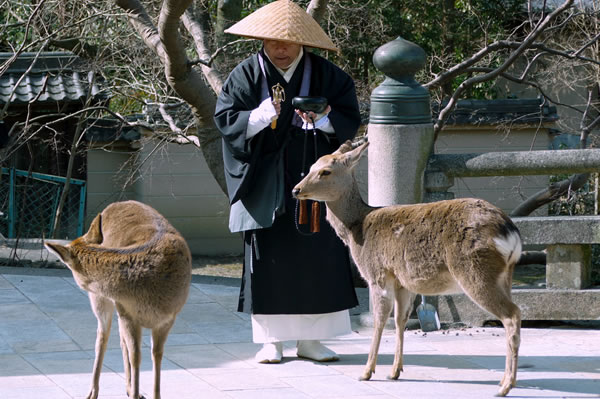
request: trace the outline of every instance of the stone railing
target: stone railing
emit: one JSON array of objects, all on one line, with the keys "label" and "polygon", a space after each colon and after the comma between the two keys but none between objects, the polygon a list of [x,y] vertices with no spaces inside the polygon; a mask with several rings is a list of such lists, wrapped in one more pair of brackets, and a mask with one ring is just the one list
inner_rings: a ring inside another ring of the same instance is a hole
[{"label": "stone railing", "polygon": [[594,149],[585,150],[571,150],[525,151],[458,154],[435,154],[430,156],[426,170],[424,186],[425,191],[424,200],[428,202],[445,199],[454,198],[447,190],[454,185],[454,178],[473,177],[543,175],[599,172],[600,168],[600,150]]}]

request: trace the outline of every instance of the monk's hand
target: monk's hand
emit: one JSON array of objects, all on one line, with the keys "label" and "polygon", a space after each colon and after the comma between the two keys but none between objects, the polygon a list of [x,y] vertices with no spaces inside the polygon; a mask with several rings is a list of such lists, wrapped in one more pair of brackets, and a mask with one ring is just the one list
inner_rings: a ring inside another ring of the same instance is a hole
[{"label": "monk's hand", "polygon": [[[315,128],[317,129],[328,121],[328,115],[331,110],[331,106],[328,105],[324,112],[317,114],[311,111],[307,113],[302,111],[298,109],[295,110],[296,114],[300,116],[304,120],[303,127],[304,128],[312,129]],[[312,125],[314,121],[314,126]]]},{"label": "monk's hand", "polygon": [[[273,120],[276,119],[279,113],[270,98],[265,98],[267,99],[263,100],[259,106],[251,112],[251,119],[258,121],[262,124],[267,125]],[[279,111],[281,109],[279,105]]]},{"label": "monk's hand", "polygon": [[246,134],[246,140],[254,136],[259,132],[268,126],[273,120],[277,118],[278,112],[275,107],[272,103],[270,97],[261,102],[259,106],[251,111],[249,116],[247,129]]}]

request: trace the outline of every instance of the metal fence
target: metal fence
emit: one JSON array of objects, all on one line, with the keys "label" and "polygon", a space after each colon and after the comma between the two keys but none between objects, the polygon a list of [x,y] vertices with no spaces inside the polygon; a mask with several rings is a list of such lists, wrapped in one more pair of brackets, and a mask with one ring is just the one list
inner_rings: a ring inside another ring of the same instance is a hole
[{"label": "metal fence", "polygon": [[[53,236],[53,222],[65,184],[66,178],[38,173],[29,173],[25,171],[12,168],[3,168],[0,183],[0,231],[6,238],[48,238]],[[56,238],[67,239],[73,239],[83,234],[86,187],[86,181],[77,179],[70,179],[70,187],[61,217]]]}]

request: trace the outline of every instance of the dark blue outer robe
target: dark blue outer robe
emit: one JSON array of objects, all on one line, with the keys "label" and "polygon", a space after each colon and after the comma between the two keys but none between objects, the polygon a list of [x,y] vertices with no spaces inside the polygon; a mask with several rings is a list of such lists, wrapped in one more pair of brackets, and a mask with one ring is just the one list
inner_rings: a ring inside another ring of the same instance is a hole
[{"label": "dark blue outer robe", "polygon": [[[261,85],[262,73],[256,54],[241,62],[231,73],[226,81],[218,98],[215,114],[215,123],[222,134],[225,171],[230,202],[243,201],[249,211],[272,216],[258,228],[244,231],[244,269],[238,310],[256,314],[316,314],[333,312],[351,308],[358,304],[353,286],[348,251],[325,220],[325,205],[321,204],[320,225],[322,231],[307,236],[307,226],[297,227],[297,204],[290,191],[301,179],[301,171],[306,171],[318,157],[335,151],[341,143],[354,137],[360,124],[360,118],[354,83],[348,75],[329,61],[305,50],[303,58],[298,65],[290,82],[286,82],[264,54],[263,56],[268,88],[278,83],[284,87],[286,95],[275,131],[268,126],[248,141],[245,136],[250,112],[261,104]],[[306,57],[311,57],[312,68],[309,95],[326,97],[332,109],[328,116],[336,134],[328,134],[318,131],[316,138],[311,131],[306,138],[305,131],[291,124],[295,114],[290,99],[299,94]]]}]

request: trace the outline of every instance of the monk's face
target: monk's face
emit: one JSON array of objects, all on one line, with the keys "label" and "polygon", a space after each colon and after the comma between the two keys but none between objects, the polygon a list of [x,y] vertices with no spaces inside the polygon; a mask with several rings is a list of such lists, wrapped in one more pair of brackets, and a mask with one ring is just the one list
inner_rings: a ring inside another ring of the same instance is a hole
[{"label": "monk's face", "polygon": [[269,58],[273,63],[277,67],[284,70],[288,68],[297,57],[299,55],[301,48],[300,44],[271,40],[264,40],[263,42],[265,51]]}]

